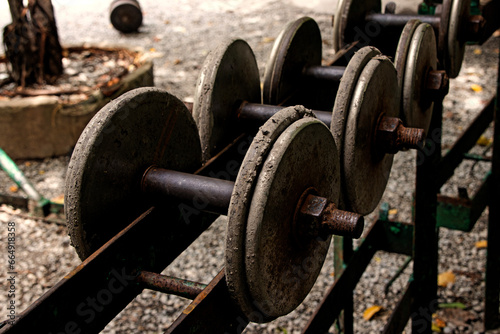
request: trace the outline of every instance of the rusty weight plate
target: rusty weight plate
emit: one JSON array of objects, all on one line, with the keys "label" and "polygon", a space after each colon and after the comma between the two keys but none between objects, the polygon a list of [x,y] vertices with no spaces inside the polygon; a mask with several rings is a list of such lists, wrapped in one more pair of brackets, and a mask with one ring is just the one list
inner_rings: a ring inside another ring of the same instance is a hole
[{"label": "rusty weight plate", "polygon": [[221,44],[208,55],[204,63],[198,79],[193,106],[193,116],[199,129],[203,160],[206,161],[218,151],[227,145],[240,134],[237,122],[237,108],[242,101],[254,103],[261,103],[261,92],[259,71],[254,54],[250,47],[244,40],[234,39]]},{"label": "rusty weight plate", "polygon": [[[367,29],[367,24],[365,20],[366,15],[370,13],[381,13],[381,0],[339,0],[336,11],[333,26],[333,50],[338,51],[347,44],[348,44],[356,40],[355,36],[361,37],[366,35],[365,27]],[[365,41],[365,43],[369,43],[369,41]]]},{"label": "rusty weight plate", "polygon": [[263,90],[263,103],[269,104],[278,105],[295,93],[300,92],[301,86],[304,82],[302,72],[305,67],[315,65],[321,65],[322,53],[322,43],[320,30],[316,22],[312,19],[308,17],[304,17],[288,24],[280,34],[273,46],[270,57],[265,70]]},{"label": "rusty weight plate", "polygon": [[140,88],[126,93],[104,106],[91,120],[81,135],[76,145],[68,167],[65,194],[65,210],[69,232],[72,243],[81,259],[85,259],[117,233],[129,224],[150,205],[145,202],[140,189],[140,181],[143,173],[150,165],[186,172],[194,172],[201,164],[201,149],[196,126],[189,112],[181,101],[164,91],[154,88]]},{"label": "rusty weight plate", "polygon": [[246,233],[245,248],[245,259],[246,277],[251,299],[267,321],[289,313],[299,305],[310,291],[321,269],[329,247],[331,238],[314,238],[303,235],[296,236],[294,228],[294,216],[301,196],[307,189],[312,188],[321,196],[337,203],[340,195],[340,176],[337,150],[331,133],[325,125],[316,119],[306,118],[292,123],[277,139],[268,155],[258,176],[249,211]]},{"label": "rusty weight plate", "polygon": [[380,153],[376,146],[376,130],[381,116],[398,117],[400,104],[398,84],[396,71],[393,64],[387,57],[379,56],[369,61],[359,77],[352,98],[351,105],[347,117],[343,148],[340,160],[342,168],[342,178],[345,185],[344,202],[348,210],[364,215],[368,214],[376,208],[382,196],[389,178],[393,160],[393,155]]},{"label": "rusty weight plate", "polygon": [[142,10],[137,0],[114,0],[110,6],[110,20],[113,26],[118,30],[125,33],[129,33],[137,31],[141,25],[143,20]]},{"label": "rusty weight plate", "polygon": [[406,61],[402,93],[402,118],[406,127],[423,128],[426,134],[429,128],[433,109],[433,103],[426,92],[427,74],[433,70],[437,70],[437,54],[434,30],[430,25],[422,23],[418,25],[412,36],[409,50]]},{"label": "rusty weight plate", "polygon": [[259,305],[255,304],[250,295],[247,284],[245,264],[245,247],[248,216],[251,203],[258,176],[266,158],[276,140],[293,122],[303,118],[314,118],[313,113],[301,106],[285,108],[277,113],[261,127],[251,144],[245,156],[236,180],[228,212],[228,221],[226,239],[225,264],[228,289],[232,298],[252,322],[264,322],[270,320],[259,311]]},{"label": "rusty weight plate", "polygon": [[412,39],[413,34],[416,28],[420,25],[421,21],[416,19],[412,19],[407,22],[404,27],[399,40],[394,60],[394,64],[397,72],[398,78],[398,85],[402,90],[407,57]]},{"label": "rusty weight plate", "polygon": [[[366,64],[372,59],[381,55],[380,51],[376,48],[367,46],[357,51],[348,64],[338,90],[332,114],[331,131],[335,140],[340,156],[342,156],[344,147],[344,138],[348,116],[351,107],[352,99],[358,80]],[[339,208],[346,210],[343,197],[341,196]],[[342,194],[347,193],[345,182],[342,178]],[[343,167],[341,163],[341,176],[344,173],[342,169]]]},{"label": "rusty weight plate", "polygon": [[464,57],[465,52],[466,40],[463,36],[465,35],[463,32],[467,25],[467,20],[469,16],[470,4],[470,0],[452,0],[451,9],[449,20],[447,40],[447,57],[445,60],[445,68],[447,73],[450,78],[456,78],[459,74]]}]

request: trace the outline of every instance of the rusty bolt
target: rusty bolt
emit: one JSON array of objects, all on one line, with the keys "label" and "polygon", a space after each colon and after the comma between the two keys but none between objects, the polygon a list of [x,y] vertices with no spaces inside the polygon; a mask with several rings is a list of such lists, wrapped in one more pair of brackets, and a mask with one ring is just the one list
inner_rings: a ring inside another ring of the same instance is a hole
[{"label": "rusty bolt", "polygon": [[426,83],[427,93],[432,100],[442,99],[448,93],[449,89],[449,78],[444,70],[433,70],[428,72],[426,79]]},{"label": "rusty bolt", "polygon": [[309,194],[302,203],[300,209],[300,216],[301,214],[300,224],[302,228],[302,232],[314,237],[320,236],[324,237],[332,234],[357,238],[361,237],[364,227],[364,217],[358,214],[341,210],[336,207],[335,204],[322,197],[311,194]]},{"label": "rusty bolt", "polygon": [[466,27],[465,34],[465,41],[476,42],[480,40],[483,34],[486,21],[483,16],[479,15],[473,15],[469,17]]},{"label": "rusty bolt", "polygon": [[407,128],[403,126],[401,119],[398,118],[383,116],[378,125],[376,137],[377,144],[377,148],[381,150],[385,153],[389,153],[393,154],[403,149],[420,149],[423,147],[424,135],[424,130],[416,128]]}]

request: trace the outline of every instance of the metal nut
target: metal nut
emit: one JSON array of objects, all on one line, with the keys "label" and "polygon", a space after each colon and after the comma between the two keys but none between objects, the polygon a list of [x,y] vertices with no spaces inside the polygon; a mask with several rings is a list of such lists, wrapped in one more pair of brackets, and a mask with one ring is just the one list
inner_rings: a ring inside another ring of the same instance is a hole
[{"label": "metal nut", "polygon": [[378,125],[376,137],[377,148],[383,152],[393,154],[403,149],[420,148],[423,146],[424,134],[424,130],[415,128],[407,128],[403,126],[401,119],[392,117],[382,117]]},{"label": "metal nut", "polygon": [[486,21],[483,16],[479,15],[472,15],[474,16],[470,16],[466,26],[465,35],[465,37],[464,35],[466,41],[475,42],[480,40],[483,34],[484,29],[486,22]]}]

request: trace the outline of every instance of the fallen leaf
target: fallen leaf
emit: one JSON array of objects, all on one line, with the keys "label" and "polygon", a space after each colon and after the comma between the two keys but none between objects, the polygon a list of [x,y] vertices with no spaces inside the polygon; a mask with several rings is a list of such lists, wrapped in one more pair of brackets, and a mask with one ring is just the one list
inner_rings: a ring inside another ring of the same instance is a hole
[{"label": "fallen leaf", "polygon": [[470,86],[473,91],[476,92],[481,92],[483,90],[482,86],[481,86],[477,84],[473,84]]},{"label": "fallen leaf", "polygon": [[479,249],[486,248],[487,246],[487,240],[481,240],[475,243],[475,247]]},{"label": "fallen leaf", "polygon": [[438,286],[445,287],[449,286],[447,285],[449,284],[453,284],[455,281],[455,276],[452,271],[448,271],[438,275]]},{"label": "fallen leaf", "polygon": [[52,202],[55,203],[60,204],[64,204],[64,194],[62,194],[58,196],[51,199]]},{"label": "fallen leaf", "polygon": [[431,327],[433,328],[431,328],[433,332],[441,333],[441,328],[438,326],[433,322],[432,321],[432,325]]},{"label": "fallen leaf", "polygon": [[175,59],[173,62],[174,65],[178,65],[178,64],[182,63],[182,60],[178,59]]},{"label": "fallen leaf", "polygon": [[150,48],[149,51],[152,52],[156,52],[156,49],[154,48]]},{"label": "fallen leaf", "polygon": [[389,215],[396,215],[398,212],[398,210],[396,209],[390,209],[388,212]]},{"label": "fallen leaf", "polygon": [[465,309],[466,307],[467,306],[462,303],[457,302],[455,303],[442,303],[438,304],[438,307],[442,309],[449,308]]},{"label": "fallen leaf", "polygon": [[489,146],[492,142],[492,140],[488,138],[483,135],[482,134],[478,140],[477,139],[477,144],[481,146]]},{"label": "fallen leaf", "polygon": [[46,174],[45,173],[45,171],[43,170],[41,170],[37,173],[40,175]]},{"label": "fallen leaf", "polygon": [[262,40],[263,43],[270,43],[274,41],[276,39],[273,37],[264,37]]},{"label": "fallen leaf", "polygon": [[16,193],[19,189],[17,185],[13,185],[9,188],[10,192]]},{"label": "fallen leaf", "polygon": [[436,318],[435,317],[434,322],[438,327],[442,328],[446,327],[446,322],[440,319],[440,318]]},{"label": "fallen leaf", "polygon": [[368,321],[372,319],[374,315],[381,311],[384,308],[381,306],[375,305],[368,308],[364,311],[363,316],[364,320]]},{"label": "fallen leaf", "polygon": [[380,263],[381,262],[381,258],[377,256],[375,256],[374,259],[376,262],[376,263]]},{"label": "fallen leaf", "polygon": [[29,162],[25,162],[25,166],[29,167],[30,165],[31,167],[31,162],[27,161]]},{"label": "fallen leaf", "polygon": [[473,53],[476,55],[481,55],[482,54],[482,50],[478,48],[474,49]]}]

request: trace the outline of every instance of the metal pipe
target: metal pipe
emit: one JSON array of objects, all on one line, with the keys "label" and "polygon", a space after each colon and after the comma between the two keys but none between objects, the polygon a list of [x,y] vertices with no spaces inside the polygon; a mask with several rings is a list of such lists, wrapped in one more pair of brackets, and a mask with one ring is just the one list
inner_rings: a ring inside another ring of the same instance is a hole
[{"label": "metal pipe", "polygon": [[146,271],[142,271],[136,276],[135,281],[145,288],[164,293],[171,294],[193,300],[207,287],[207,285],[200,283],[182,279],[163,275]]},{"label": "metal pipe", "polygon": [[409,21],[413,19],[417,19],[424,23],[430,24],[434,30],[439,30],[441,21],[440,16],[432,15],[412,15],[390,14],[375,13],[371,13],[366,15],[365,20],[367,22],[373,21],[378,23],[382,26],[387,27],[402,27]]},{"label": "metal pipe", "polygon": [[9,176],[26,194],[30,199],[36,202],[39,207],[44,207],[50,205],[50,201],[42,196],[34,187],[29,181],[11,158],[0,148],[0,166]]},{"label": "metal pipe", "polygon": [[211,212],[224,215],[227,215],[229,205],[234,186],[234,182],[220,179],[186,173],[154,167],[150,167],[145,173],[141,183],[143,192],[153,197],[156,201],[166,199],[177,199],[192,204],[193,208],[207,212]]},{"label": "metal pipe", "polygon": [[304,69],[303,74],[308,77],[314,79],[331,81],[336,82],[340,81],[345,71],[346,67],[344,66],[309,66]]},{"label": "metal pipe", "polygon": [[[279,111],[285,107],[281,106],[277,106],[244,102],[240,106],[238,113],[238,118],[242,119],[255,121],[261,124],[265,123],[269,119],[275,114]],[[332,112],[326,111],[312,110],[318,119],[324,123],[325,123],[329,128],[331,124]]]}]

